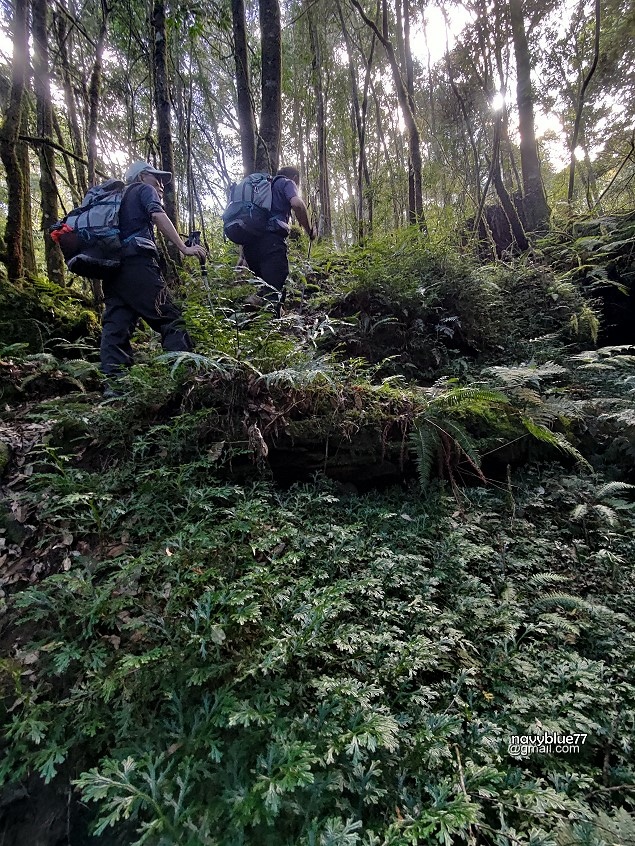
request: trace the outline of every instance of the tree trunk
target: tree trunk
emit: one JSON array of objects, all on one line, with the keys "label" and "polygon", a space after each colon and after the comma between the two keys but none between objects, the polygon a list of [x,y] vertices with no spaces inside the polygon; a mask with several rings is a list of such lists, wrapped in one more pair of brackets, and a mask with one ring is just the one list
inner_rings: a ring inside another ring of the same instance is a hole
[{"label": "tree trunk", "polygon": [[[53,132],[53,115],[50,86],[48,42],[48,7],[47,0],[33,0],[32,23],[34,50],[34,83],[37,113],[37,135],[45,139],[52,140]],[[42,224],[47,272],[50,280],[60,285],[64,285],[64,260],[59,246],[49,236],[50,227],[58,220],[58,209],[54,149],[48,144],[42,144],[37,147],[40,166],[40,184],[42,207]]]},{"label": "tree trunk", "polygon": [[261,82],[262,92],[260,125],[256,153],[256,170],[273,174],[278,170],[280,153],[282,105],[281,100],[281,74],[282,70],[281,49],[281,20],[279,0],[259,0],[261,40]]},{"label": "tree trunk", "polygon": [[22,169],[20,152],[18,148],[27,146],[17,141],[20,132],[28,62],[28,25],[29,5],[28,0],[16,0],[12,25],[13,53],[9,101],[0,132],[0,156],[5,169],[8,195],[7,219],[5,228],[6,262],[9,279],[15,281],[24,275],[24,259],[22,234],[25,223],[24,218],[24,207],[25,197],[30,195],[24,180],[27,176]]},{"label": "tree trunk", "polygon": [[54,26],[57,39],[58,51],[60,58],[65,101],[73,152],[75,156],[76,183],[79,194],[78,203],[87,191],[88,186],[85,167],[80,163],[84,156],[84,149],[75,100],[67,43],[69,36],[66,20],[63,15],[59,14],[54,16]]},{"label": "tree trunk", "polygon": [[237,110],[243,165],[243,172],[245,176],[253,172],[255,168],[256,152],[256,129],[249,69],[249,63],[244,0],[231,0],[235,66],[236,73]]},{"label": "tree trunk", "polygon": [[293,137],[295,141],[297,156],[295,160],[297,161],[301,177],[301,181],[303,185],[308,186],[309,182],[308,168],[307,168],[305,152],[305,130],[302,111],[303,101],[300,95],[300,92],[296,92],[293,98]]},{"label": "tree trunk", "polygon": [[597,67],[599,59],[600,37],[601,11],[600,0],[595,0],[594,12],[595,22],[594,49],[594,54],[591,66],[582,83],[576,107],[574,126],[570,147],[570,158],[567,201],[570,208],[573,200],[575,174],[575,151],[578,145],[578,140],[580,132],[582,113],[585,101],[586,92]]},{"label": "tree trunk", "polygon": [[[500,161],[500,142],[502,117],[498,116],[495,127],[491,169],[491,176],[502,207],[510,227],[513,240],[521,251],[525,251],[529,246],[523,226],[512,200],[503,182]],[[477,217],[477,224],[480,222]]]},{"label": "tree trunk", "polygon": [[398,229],[402,224],[399,200],[399,191],[392,158],[387,143],[383,125],[383,115],[381,105],[375,87],[371,81],[371,88],[374,103],[377,132],[379,142],[384,153],[385,166],[389,176],[390,196],[392,201],[393,215],[393,224],[395,229]]},{"label": "tree trunk", "polygon": [[[154,78],[158,144],[161,161],[161,169],[174,174],[174,163],[173,142],[171,128],[171,108],[169,92],[167,43],[166,34],[165,7],[164,0],[154,0],[152,24],[154,36]],[[164,186],[163,204],[166,213],[178,231],[178,219],[174,178]],[[171,243],[167,245],[168,255],[176,264],[180,264],[180,251]]]},{"label": "tree trunk", "polygon": [[513,38],[517,77],[517,102],[519,118],[520,149],[524,199],[523,205],[529,231],[539,232],[547,229],[550,213],[542,181],[535,134],[534,106],[530,72],[531,64],[521,0],[509,0],[509,9]]},{"label": "tree trunk", "polygon": [[[64,162],[66,177],[64,181],[67,185],[71,193],[72,203],[74,207],[78,206],[81,200],[81,196],[76,181],[76,173],[73,166],[73,160],[70,154],[64,147],[65,139],[56,113],[53,109],[52,116],[52,124],[57,141],[57,145],[61,152]],[[63,207],[63,213],[66,214],[66,211]]]},{"label": "tree trunk", "polygon": [[[153,8],[153,16],[152,21],[154,37],[154,81],[158,144],[162,169],[174,173],[174,165],[173,142],[171,130],[171,108],[169,90],[167,44],[165,21],[165,5],[163,0],[155,0]],[[166,211],[172,222],[176,224],[174,184],[172,180],[164,189],[164,204]]]},{"label": "tree trunk", "polygon": [[[370,53],[368,59],[364,56],[365,72],[365,79],[362,103],[359,103],[358,84],[352,50],[352,43],[339,0],[337,4],[338,13],[347,50],[353,114],[359,147],[356,184],[357,202],[356,214],[357,224],[357,239],[360,244],[367,237],[372,237],[373,215],[373,199],[366,147],[366,129],[368,106],[368,95],[376,38],[373,32]],[[366,200],[366,216],[363,212]],[[376,11],[379,15],[379,4]]]},{"label": "tree trunk", "polygon": [[313,16],[309,5],[307,14],[312,58],[312,73],[314,93],[316,104],[316,121],[318,164],[318,185],[320,214],[318,221],[318,229],[320,237],[332,238],[332,226],[330,193],[328,171],[326,113],[324,93],[322,82],[323,72],[319,39]]},{"label": "tree trunk", "polygon": [[22,229],[21,237],[22,241],[23,265],[23,271],[25,275],[30,276],[37,274],[37,266],[33,236],[32,199],[30,153],[28,143],[24,143],[30,124],[30,103],[29,98],[25,96],[22,106],[20,141],[16,147],[20,171],[22,175],[23,194]]},{"label": "tree trunk", "polygon": [[[397,42],[401,65],[405,72],[405,88],[410,109],[414,118],[416,115],[416,108],[414,96],[414,71],[410,41],[410,9],[409,0],[396,0]],[[417,224],[422,210],[422,191],[421,172],[417,173],[416,159],[412,158],[411,144],[409,150],[408,175],[409,219],[410,224]],[[420,150],[420,141],[417,146]]]},{"label": "tree trunk", "polygon": [[382,0],[383,12],[383,33],[379,31],[378,27],[365,13],[358,0],[352,0],[353,4],[366,24],[375,34],[384,47],[391,69],[396,92],[408,134],[409,168],[409,180],[412,179],[413,195],[409,204],[409,219],[411,223],[416,223],[422,230],[426,230],[422,193],[422,161],[420,145],[420,135],[406,85],[403,80],[393,45],[388,37],[387,25],[388,21],[387,0]]},{"label": "tree trunk", "polygon": [[91,75],[88,94],[89,106],[88,135],[88,182],[91,187],[96,184],[97,152],[97,133],[101,91],[103,56],[108,30],[108,19],[111,9],[104,0],[102,0],[102,19],[95,51],[95,59]]}]

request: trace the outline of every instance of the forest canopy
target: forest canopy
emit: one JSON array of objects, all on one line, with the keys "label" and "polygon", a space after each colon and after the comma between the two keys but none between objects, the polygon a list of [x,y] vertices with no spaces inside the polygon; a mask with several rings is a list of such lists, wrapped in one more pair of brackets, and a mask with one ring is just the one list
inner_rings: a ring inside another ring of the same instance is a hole
[{"label": "forest canopy", "polygon": [[204,8],[194,3],[73,3],[18,0],[2,4],[3,51],[0,91],[3,115],[1,151],[7,186],[2,202],[6,228],[6,259],[12,277],[34,272],[45,247],[49,277],[61,280],[65,273],[56,249],[45,235],[52,223],[80,200],[88,186],[110,175],[121,176],[128,163],[140,157],[176,174],[175,190],[165,192],[166,212],[184,229],[212,232],[232,181],[255,169],[269,171],[286,162],[299,166],[304,192],[321,236],[344,245],[411,224],[452,232],[479,220],[483,238],[493,237],[500,249],[527,246],[527,234],[541,231],[572,213],[613,211],[633,206],[634,9],[627,1],[566,3],[473,2],[420,9],[406,0],[373,4],[335,0],[301,3],[216,3]]}]

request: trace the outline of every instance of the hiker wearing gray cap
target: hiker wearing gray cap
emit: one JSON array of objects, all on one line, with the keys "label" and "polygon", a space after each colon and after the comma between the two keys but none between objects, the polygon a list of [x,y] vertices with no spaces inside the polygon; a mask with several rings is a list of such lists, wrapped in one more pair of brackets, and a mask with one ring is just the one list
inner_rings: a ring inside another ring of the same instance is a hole
[{"label": "hiker wearing gray cap", "polygon": [[172,174],[155,168],[147,162],[136,161],[128,168],[125,177],[127,187],[121,204],[119,223],[122,242],[126,244],[126,255],[120,267],[103,284],[105,307],[102,323],[100,354],[102,372],[108,377],[109,384],[104,393],[106,397],[116,396],[118,392],[113,382],[120,373],[134,362],[130,340],[140,317],[161,336],[162,348],[167,351],[190,351],[193,345],[184,326],[180,310],[173,302],[160,270],[153,226],[185,256],[192,256],[202,260],[207,256],[201,244],[186,245],[162,207],[163,185],[172,180]]}]

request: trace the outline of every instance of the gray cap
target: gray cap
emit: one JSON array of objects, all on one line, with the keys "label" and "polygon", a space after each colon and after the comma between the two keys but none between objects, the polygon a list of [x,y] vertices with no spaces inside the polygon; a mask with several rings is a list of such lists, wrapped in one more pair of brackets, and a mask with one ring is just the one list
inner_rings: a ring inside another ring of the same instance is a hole
[{"label": "gray cap", "polygon": [[129,184],[135,182],[142,173],[148,173],[165,183],[170,182],[172,178],[172,174],[169,172],[158,170],[148,163],[144,161],[139,160],[130,165],[125,175],[125,182]]}]

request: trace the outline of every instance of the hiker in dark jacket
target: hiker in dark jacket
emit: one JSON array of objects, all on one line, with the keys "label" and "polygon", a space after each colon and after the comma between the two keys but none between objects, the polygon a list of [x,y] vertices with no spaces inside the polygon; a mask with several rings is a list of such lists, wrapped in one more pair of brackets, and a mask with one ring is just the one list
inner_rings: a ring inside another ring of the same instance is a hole
[{"label": "hiker in dark jacket", "polygon": [[279,318],[286,294],[285,283],[289,272],[288,253],[286,240],[290,230],[289,219],[292,212],[311,240],[317,236],[316,228],[310,225],[306,205],[299,195],[298,190],[300,179],[299,171],[293,167],[283,167],[278,170],[272,184],[272,203],[269,230],[252,242],[242,248],[244,260],[253,273],[262,279],[265,284],[260,288],[260,294],[264,300],[273,304],[275,315]]},{"label": "hiker in dark jacket", "polygon": [[124,259],[121,266],[103,284],[105,307],[102,323],[100,354],[102,372],[111,380],[104,393],[106,397],[119,394],[112,382],[123,369],[130,366],[133,360],[130,340],[140,317],[161,336],[162,348],[167,351],[188,351],[192,349],[192,343],[182,321],[181,312],[173,302],[159,268],[157,251],[154,235],[154,226],[185,255],[204,259],[206,254],[202,245],[186,246],[162,206],[163,185],[171,180],[172,173],[158,170],[142,160],[130,165],[124,179],[128,186],[121,204],[119,223],[122,241],[126,243]]}]

